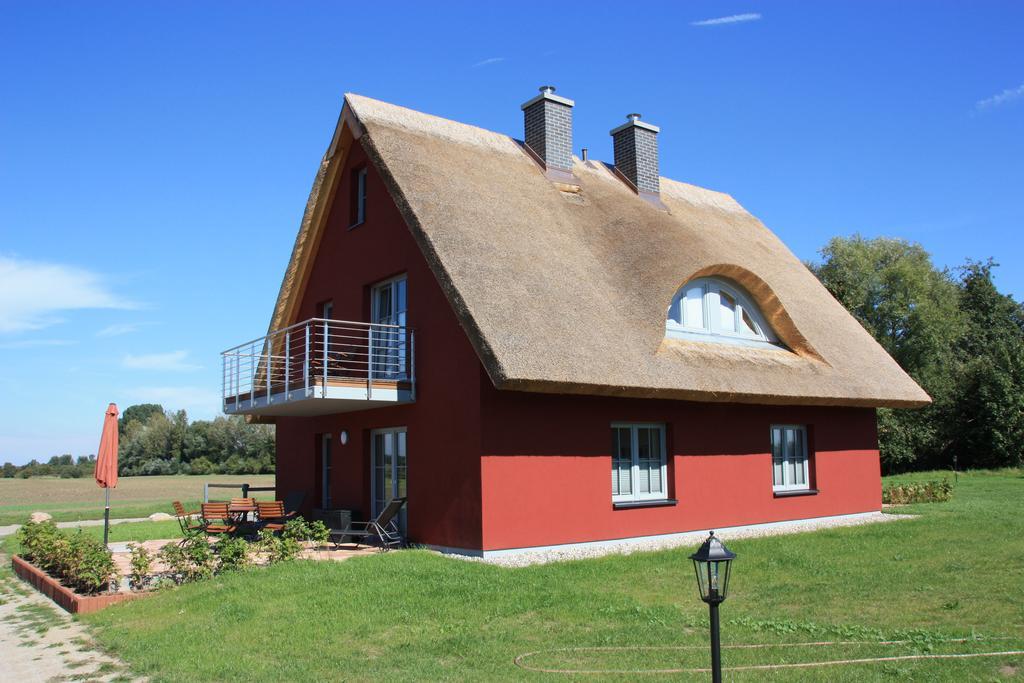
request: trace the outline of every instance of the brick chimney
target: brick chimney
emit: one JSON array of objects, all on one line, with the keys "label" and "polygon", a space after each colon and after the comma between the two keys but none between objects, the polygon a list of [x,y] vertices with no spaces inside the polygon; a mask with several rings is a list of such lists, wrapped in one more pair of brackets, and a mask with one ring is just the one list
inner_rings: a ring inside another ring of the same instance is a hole
[{"label": "brick chimney", "polygon": [[645,198],[657,198],[660,192],[657,134],[661,131],[658,127],[640,120],[640,114],[633,113],[628,115],[626,123],[609,131],[613,139],[614,161],[616,170]]},{"label": "brick chimney", "polygon": [[528,150],[544,168],[549,179],[560,182],[576,182],[572,172],[573,161],[572,156],[572,109],[575,104],[572,100],[556,95],[554,87],[547,85],[540,88],[540,94],[521,105],[524,114],[525,142]]}]

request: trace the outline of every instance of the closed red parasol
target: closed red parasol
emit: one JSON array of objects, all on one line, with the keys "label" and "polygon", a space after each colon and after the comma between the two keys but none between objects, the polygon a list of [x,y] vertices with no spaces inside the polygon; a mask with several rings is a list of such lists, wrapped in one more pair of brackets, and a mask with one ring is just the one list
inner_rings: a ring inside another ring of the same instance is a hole
[{"label": "closed red parasol", "polygon": [[116,404],[110,403],[106,411],[94,474],[97,484],[105,490],[104,533],[104,544],[107,544],[109,529],[109,489],[116,487],[118,475],[118,410]]}]

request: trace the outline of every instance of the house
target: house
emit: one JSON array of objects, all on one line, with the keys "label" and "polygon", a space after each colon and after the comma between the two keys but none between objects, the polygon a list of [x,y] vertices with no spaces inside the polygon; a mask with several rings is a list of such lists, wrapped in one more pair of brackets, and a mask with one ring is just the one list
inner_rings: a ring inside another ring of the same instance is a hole
[{"label": "house", "polygon": [[523,105],[526,141],[356,95],[347,95],[333,138],[317,173],[266,336],[224,352],[224,411],[276,423],[278,490],[305,492],[305,511],[344,511],[368,519],[394,496],[408,495],[401,521],[411,541],[447,551],[483,555],[568,544],[605,543],[705,529],[864,513],[881,509],[875,408],[923,406],[930,400],[770,230],[725,194],[658,176],[658,129],[635,114],[611,130],[614,165],[572,155],[572,102],[547,87]]}]

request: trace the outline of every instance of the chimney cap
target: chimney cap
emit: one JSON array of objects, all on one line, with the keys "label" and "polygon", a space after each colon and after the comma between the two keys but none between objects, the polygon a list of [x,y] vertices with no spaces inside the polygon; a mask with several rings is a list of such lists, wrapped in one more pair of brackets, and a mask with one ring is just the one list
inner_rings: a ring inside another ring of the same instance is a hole
[{"label": "chimney cap", "polygon": [[613,135],[630,128],[636,127],[645,129],[655,133],[660,133],[660,128],[659,127],[640,120],[641,118],[641,114],[633,112],[626,115],[627,122],[611,130],[609,134]]},{"label": "chimney cap", "polygon": [[538,102],[546,100],[566,106],[570,107],[574,107],[574,101],[570,99],[554,94],[556,89],[554,85],[543,85],[539,87],[540,94],[534,97],[521,105],[521,109],[524,110]]}]

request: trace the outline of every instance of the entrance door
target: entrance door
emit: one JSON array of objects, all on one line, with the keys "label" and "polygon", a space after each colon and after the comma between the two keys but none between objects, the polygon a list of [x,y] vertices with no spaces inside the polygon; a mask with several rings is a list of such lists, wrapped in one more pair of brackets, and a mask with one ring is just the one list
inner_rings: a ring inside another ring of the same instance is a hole
[{"label": "entrance door", "polygon": [[400,329],[386,328],[376,328],[373,333],[373,342],[374,350],[372,367],[374,379],[397,379],[404,378],[406,366],[406,347],[407,283],[405,275],[374,286],[371,293],[371,322],[377,324],[399,326]]},{"label": "entrance door", "polygon": [[[372,516],[376,518],[392,498],[406,496],[407,492],[407,440],[406,427],[376,430],[372,431],[372,480],[371,484],[372,502]],[[403,535],[406,534],[407,506],[400,511],[398,522]]]}]

